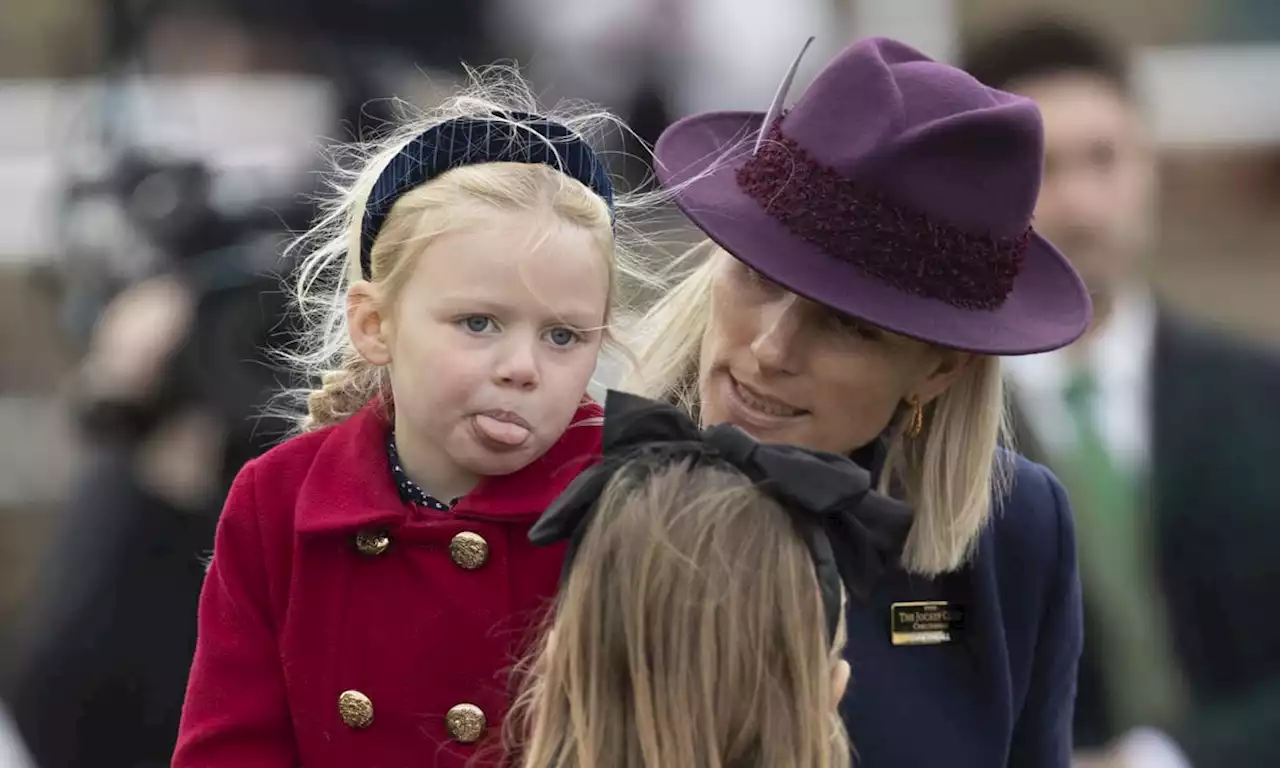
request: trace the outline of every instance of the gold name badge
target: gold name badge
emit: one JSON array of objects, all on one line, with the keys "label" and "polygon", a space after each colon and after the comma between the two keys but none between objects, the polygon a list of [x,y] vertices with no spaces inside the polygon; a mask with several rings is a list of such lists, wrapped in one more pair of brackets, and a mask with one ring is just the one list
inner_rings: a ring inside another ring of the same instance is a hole
[{"label": "gold name badge", "polygon": [[932,645],[952,642],[963,628],[964,610],[962,606],[943,601],[897,603],[891,604],[891,641],[894,646],[913,645]]}]

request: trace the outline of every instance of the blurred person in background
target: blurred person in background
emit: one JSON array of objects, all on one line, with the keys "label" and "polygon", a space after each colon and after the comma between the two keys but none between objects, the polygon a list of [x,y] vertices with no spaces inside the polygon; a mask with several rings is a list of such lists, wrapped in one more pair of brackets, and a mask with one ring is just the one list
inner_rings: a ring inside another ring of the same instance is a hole
[{"label": "blurred person in background", "polygon": [[[195,609],[222,499],[238,467],[268,447],[277,434],[256,416],[277,387],[275,372],[261,351],[281,329],[285,304],[274,273],[279,250],[250,227],[224,220],[193,237],[197,227],[185,231],[182,246],[170,241],[154,273],[114,294],[95,322],[71,395],[88,454],[44,566],[10,700],[16,722],[41,768],[112,765],[133,768],[167,765],[175,740],[185,682],[195,644]],[[218,218],[201,204],[199,219],[212,226]],[[158,164],[150,179],[173,170]]]},{"label": "blurred person in background", "polygon": [[994,35],[970,48],[965,67],[983,83],[1034,98],[1044,115],[1046,156],[1042,187],[1035,212],[1036,227],[1069,257],[1091,290],[1096,318],[1080,342],[1057,352],[1008,360],[1019,451],[1049,466],[1066,481],[1076,516],[1086,612],[1086,640],[1080,675],[1075,730],[1081,765],[1260,768],[1280,763],[1280,615],[1268,610],[1279,588],[1280,476],[1273,464],[1280,451],[1280,359],[1203,327],[1160,300],[1149,281],[1149,256],[1156,241],[1157,158],[1123,54],[1088,30],[1053,20],[1033,20]]},{"label": "blurred person in background", "polygon": [[[104,65],[103,130],[92,148],[99,163],[71,163],[59,218],[66,240],[60,259],[65,331],[83,346],[83,357],[68,389],[86,457],[47,553],[17,641],[22,649],[6,694],[16,727],[40,768],[167,766],[175,743],[183,694],[195,643],[197,602],[222,500],[239,466],[274,443],[279,431],[257,417],[280,384],[263,347],[283,345],[288,337],[279,256],[282,231],[305,221],[295,203],[251,188],[245,199],[229,200],[205,160],[162,151],[139,139],[148,117],[133,114],[128,96],[142,81],[127,73],[140,69],[173,75],[246,69],[260,45],[228,16],[198,15],[205,23],[182,28],[183,12],[147,19],[115,18],[129,40],[113,39],[115,60]],[[165,118],[182,111],[181,105],[164,104]]]}]

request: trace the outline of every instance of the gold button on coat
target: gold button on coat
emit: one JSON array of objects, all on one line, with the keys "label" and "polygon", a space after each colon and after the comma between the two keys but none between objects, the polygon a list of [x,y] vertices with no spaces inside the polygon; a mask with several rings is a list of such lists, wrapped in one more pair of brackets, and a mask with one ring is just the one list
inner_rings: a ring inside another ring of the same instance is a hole
[{"label": "gold button on coat", "polygon": [[373,706],[371,700],[363,693],[353,690],[347,690],[340,694],[338,702],[339,713],[344,724],[354,729],[360,729],[367,728],[373,721]]},{"label": "gold button on coat", "polygon": [[379,556],[389,548],[392,540],[388,533],[382,530],[364,530],[357,533],[355,540],[355,546],[360,555],[371,556]]},{"label": "gold button on coat", "polygon": [[489,547],[486,540],[478,534],[471,532],[463,532],[454,536],[450,544],[450,554],[454,562],[463,569],[472,570],[479,568],[487,561],[489,553]]},{"label": "gold button on coat", "polygon": [[486,726],[486,717],[480,708],[474,705],[464,703],[451,707],[446,716],[446,727],[451,737],[459,742],[468,744],[476,742],[483,736]]}]

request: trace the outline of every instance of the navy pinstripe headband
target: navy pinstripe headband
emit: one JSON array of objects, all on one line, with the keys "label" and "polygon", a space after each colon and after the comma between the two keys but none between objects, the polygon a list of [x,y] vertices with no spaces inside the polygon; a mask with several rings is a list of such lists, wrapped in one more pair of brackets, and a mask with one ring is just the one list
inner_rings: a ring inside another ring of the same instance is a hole
[{"label": "navy pinstripe headband", "polygon": [[581,137],[564,125],[533,114],[514,112],[495,114],[493,118],[463,118],[447,121],[427,130],[408,143],[389,163],[377,179],[366,204],[362,225],[361,248],[361,268],[364,279],[372,278],[371,255],[374,242],[395,202],[406,192],[458,167],[485,163],[508,162],[548,165],[586,185],[602,198],[613,212],[613,188],[606,169],[595,153]]}]

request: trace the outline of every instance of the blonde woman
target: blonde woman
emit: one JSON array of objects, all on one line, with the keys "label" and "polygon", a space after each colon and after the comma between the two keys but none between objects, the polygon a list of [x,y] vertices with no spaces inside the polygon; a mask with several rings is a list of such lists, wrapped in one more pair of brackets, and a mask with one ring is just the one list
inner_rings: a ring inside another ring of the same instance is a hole
[{"label": "blonde woman", "polygon": [[1048,471],[1001,449],[1005,421],[999,357],[1063,347],[1082,334],[1091,316],[1091,303],[1079,278],[1061,255],[1029,226],[1041,174],[1042,126],[1031,101],[994,90],[893,40],[875,39],[855,43],[828,65],[789,111],[713,113],[686,118],[665,131],[656,148],[660,179],[713,244],[710,254],[642,320],[640,362],[626,389],[681,405],[706,424],[733,423],[758,439],[850,455],[873,472],[880,488],[911,504],[915,519],[903,554],[866,601],[852,601],[847,610],[851,686],[842,711],[861,766],[903,768],[918,766],[1067,766],[1082,612],[1070,510],[1061,487]]},{"label": "blonde woman", "polygon": [[535,545],[569,541],[564,580],[550,628],[518,705],[513,734],[520,765],[530,768],[701,766],[848,768],[851,751],[836,709],[849,677],[849,664],[842,659],[844,591],[863,595],[889,560],[899,553],[911,522],[908,508],[871,490],[869,473],[844,457],[787,446],[762,446],[730,424],[701,431],[679,408],[612,391],[607,398],[602,463],[579,476],[529,532]]}]

